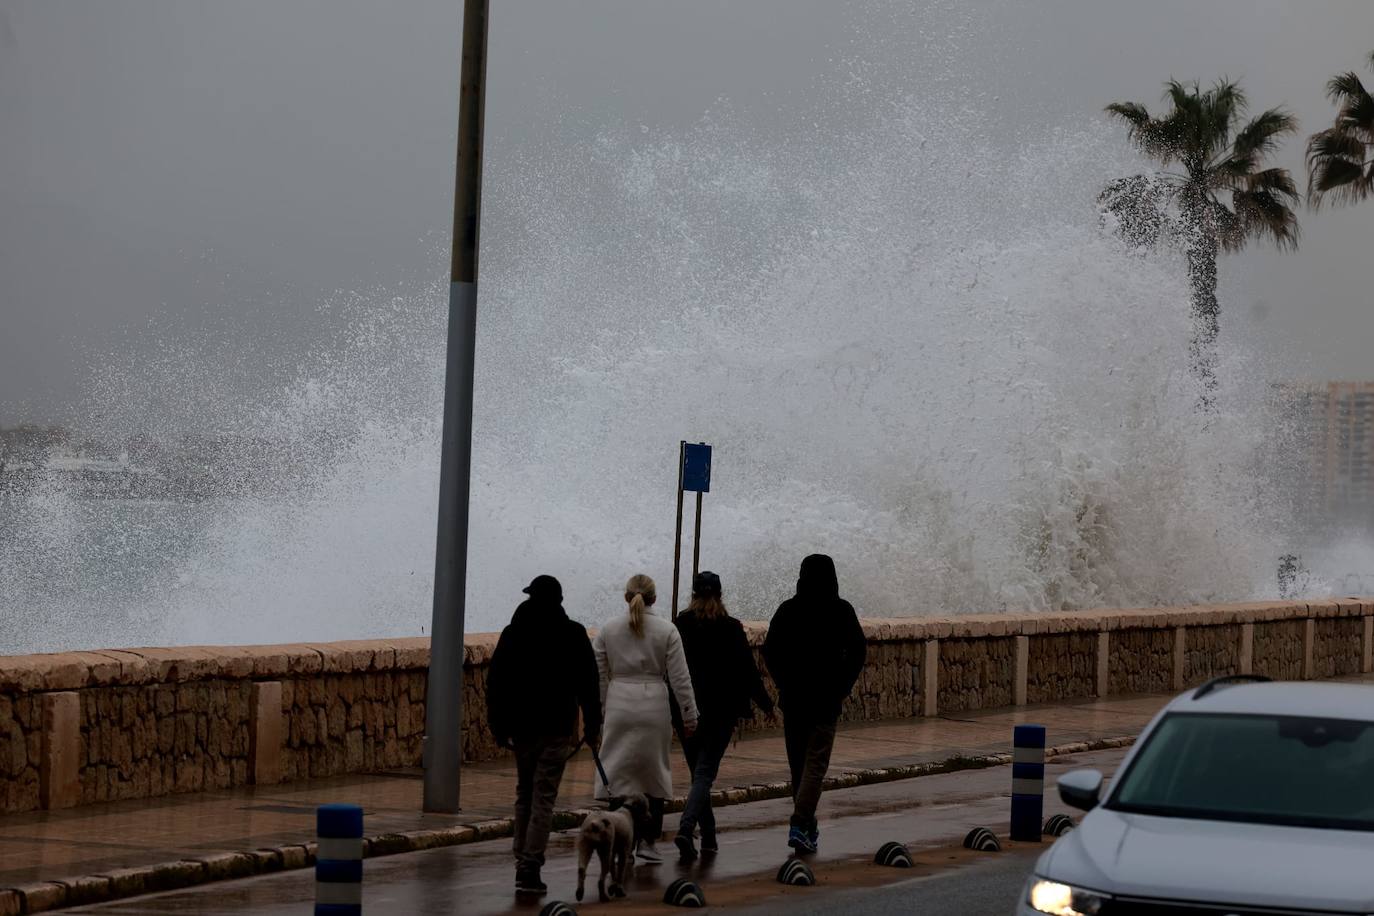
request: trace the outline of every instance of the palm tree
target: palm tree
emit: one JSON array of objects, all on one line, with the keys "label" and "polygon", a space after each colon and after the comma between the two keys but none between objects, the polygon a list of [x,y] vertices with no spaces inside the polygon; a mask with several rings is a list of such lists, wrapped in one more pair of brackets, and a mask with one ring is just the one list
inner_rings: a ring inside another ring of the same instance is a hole
[{"label": "palm tree", "polygon": [[1113,180],[1098,197],[1125,240],[1137,245],[1155,245],[1162,241],[1175,243],[1186,255],[1194,327],[1190,350],[1192,367],[1201,385],[1200,404],[1206,411],[1213,409],[1216,385],[1216,342],[1220,328],[1217,294],[1217,253],[1238,251],[1254,239],[1268,237],[1283,250],[1297,247],[1299,228],[1293,206],[1300,198],[1287,169],[1265,167],[1264,160],[1277,148],[1283,136],[1297,130],[1297,120],[1283,109],[1272,108],[1242,124],[1248,101],[1237,83],[1223,80],[1206,90],[1170,79],[1163,97],[1172,110],[1153,118],[1142,104],[1126,102],[1107,105],[1106,112],[1127,122],[1130,139],[1143,154],[1159,163],[1164,170]]},{"label": "palm tree", "polygon": [[[1308,201],[1315,210],[1328,196],[1338,204],[1356,203],[1374,194],[1374,99],[1354,71],[1335,76],[1327,85],[1327,97],[1339,108],[1332,126],[1313,135],[1309,140],[1307,148],[1308,182]],[[1370,55],[1370,64],[1374,67],[1374,54]]]}]

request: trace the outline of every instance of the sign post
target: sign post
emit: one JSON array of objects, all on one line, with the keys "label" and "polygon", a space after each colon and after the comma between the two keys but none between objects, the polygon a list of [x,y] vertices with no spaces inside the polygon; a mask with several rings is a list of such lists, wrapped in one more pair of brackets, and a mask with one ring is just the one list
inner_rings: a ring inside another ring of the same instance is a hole
[{"label": "sign post", "polygon": [[678,607],[681,554],[681,535],[684,499],[685,492],[691,491],[696,493],[692,573],[694,578],[699,569],[703,494],[710,491],[711,461],[712,447],[703,443],[691,444],[681,440],[679,459],[679,476],[673,581],[672,616],[675,621]]}]

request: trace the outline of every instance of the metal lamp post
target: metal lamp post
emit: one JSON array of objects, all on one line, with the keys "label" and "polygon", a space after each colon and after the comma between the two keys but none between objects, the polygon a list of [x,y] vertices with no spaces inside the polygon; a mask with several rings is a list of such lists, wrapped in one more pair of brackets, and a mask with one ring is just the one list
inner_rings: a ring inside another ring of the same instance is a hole
[{"label": "metal lamp post", "polygon": [[462,697],[474,372],[488,0],[465,0],[447,351],[430,663],[428,674],[424,747],[423,811],[439,813],[459,812],[460,792]]}]

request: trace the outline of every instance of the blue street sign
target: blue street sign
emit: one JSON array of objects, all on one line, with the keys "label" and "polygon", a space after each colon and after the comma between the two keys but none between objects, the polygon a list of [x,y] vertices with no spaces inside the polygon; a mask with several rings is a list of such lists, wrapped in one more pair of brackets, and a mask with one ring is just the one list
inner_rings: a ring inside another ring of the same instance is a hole
[{"label": "blue street sign", "polygon": [[686,443],[683,452],[682,489],[686,491],[699,492],[710,492],[711,455],[712,449],[710,445]]}]

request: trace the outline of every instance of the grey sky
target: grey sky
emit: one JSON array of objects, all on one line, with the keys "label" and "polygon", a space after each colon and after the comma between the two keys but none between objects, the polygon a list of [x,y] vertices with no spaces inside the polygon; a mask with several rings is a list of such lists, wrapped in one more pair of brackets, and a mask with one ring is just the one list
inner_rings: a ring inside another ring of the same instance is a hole
[{"label": "grey sky", "polygon": [[[86,385],[88,365],[112,339],[138,342],[169,315],[190,327],[233,327],[250,359],[288,355],[320,333],[316,305],[332,292],[441,279],[450,217],[460,0],[231,0],[0,0],[0,421],[61,417]],[[1330,121],[1322,85],[1337,70],[1362,69],[1374,44],[1374,5],[1364,0],[1002,0],[998,2],[863,0],[493,0],[488,109],[489,153],[493,158],[555,125],[572,135],[639,125],[685,130],[723,98],[765,130],[807,119],[816,93],[857,61],[877,64],[897,81],[934,7],[971,10],[970,28],[948,35],[947,54],[997,98],[995,112],[1012,129],[1028,120],[1094,119],[1109,100],[1134,99],[1156,104],[1164,78],[1241,77],[1256,107],[1286,103],[1302,118],[1304,135]],[[1374,224],[1374,205],[1303,215],[1303,250],[1287,257],[1263,250],[1228,261],[1223,281],[1242,274],[1257,294],[1244,317],[1252,331],[1308,352],[1312,374],[1366,377],[1374,313],[1362,274]],[[1301,169],[1301,138],[1284,149],[1284,165]]]}]

